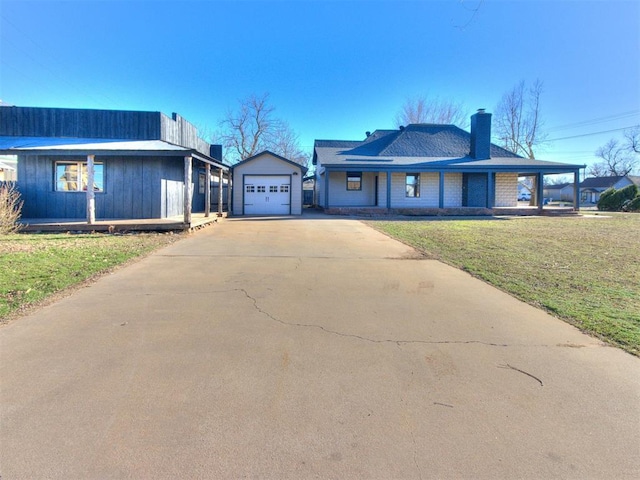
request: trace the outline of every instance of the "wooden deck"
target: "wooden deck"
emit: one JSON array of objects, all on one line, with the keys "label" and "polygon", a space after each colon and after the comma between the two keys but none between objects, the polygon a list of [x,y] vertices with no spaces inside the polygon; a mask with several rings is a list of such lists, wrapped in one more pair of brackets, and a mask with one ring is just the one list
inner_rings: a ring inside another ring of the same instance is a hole
[{"label": "wooden deck", "polygon": [[209,217],[205,217],[204,213],[193,213],[191,224],[186,224],[182,216],[159,219],[98,219],[94,224],[88,224],[85,219],[21,219],[20,221],[24,226],[20,231],[33,233],[38,232],[64,232],[85,233],[90,232],[113,233],[138,232],[147,232],[192,231],[214,223],[227,216],[227,212],[223,212],[222,217],[218,217],[216,213],[211,213]]}]

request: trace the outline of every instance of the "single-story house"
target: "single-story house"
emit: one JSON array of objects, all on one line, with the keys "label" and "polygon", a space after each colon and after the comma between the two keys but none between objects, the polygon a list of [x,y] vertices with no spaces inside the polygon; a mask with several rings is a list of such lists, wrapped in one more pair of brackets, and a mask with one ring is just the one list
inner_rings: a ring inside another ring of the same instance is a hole
[{"label": "single-story house", "polygon": [[572,202],[574,197],[574,185],[571,183],[559,183],[561,184],[550,185],[544,186],[544,197],[551,201]]},{"label": "single-story house", "polygon": [[[579,169],[585,166],[537,160],[524,158],[491,143],[491,114],[481,109],[471,117],[471,131],[467,132],[454,125],[426,124],[413,124],[394,130],[378,130],[357,141],[331,140],[315,140],[313,162],[316,167],[316,196],[318,205],[330,213],[361,211],[416,214],[491,214],[498,208],[509,208],[517,211],[518,178],[522,176],[536,177],[535,198],[536,205],[540,211],[543,205],[543,180],[545,174],[573,174],[574,186],[578,184]],[[575,210],[580,206],[577,197],[573,204]]]},{"label": "single-story house", "polygon": [[589,204],[594,204],[598,203],[601,193],[610,188],[620,189],[632,184],[636,184],[640,188],[640,176],[635,176],[628,175],[624,176],[591,177],[585,179],[579,184],[580,192],[580,199],[582,203]]},{"label": "single-story house", "polygon": [[269,151],[264,151],[234,165],[232,170],[235,187],[233,191],[233,215],[298,215],[302,213],[303,202],[302,185],[304,176],[307,171],[306,167]]},{"label": "single-story house", "polygon": [[175,113],[171,118],[159,112],[48,108],[1,106],[0,111],[0,154],[18,156],[17,188],[23,199],[22,219],[86,219],[90,224],[99,219],[161,219],[180,216],[190,226],[192,212],[203,212],[208,216],[211,203],[210,181],[212,169],[219,177],[228,176],[230,168],[222,162],[222,147],[210,144],[199,138],[195,127]]}]

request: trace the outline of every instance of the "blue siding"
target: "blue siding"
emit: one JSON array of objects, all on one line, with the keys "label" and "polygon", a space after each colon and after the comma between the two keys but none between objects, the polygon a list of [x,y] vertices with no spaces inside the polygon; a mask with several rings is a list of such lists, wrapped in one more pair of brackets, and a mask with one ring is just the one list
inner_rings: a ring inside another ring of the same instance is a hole
[{"label": "blue siding", "polygon": [[[102,157],[95,160],[104,164],[104,192],[96,192],[96,219],[159,218],[182,215],[184,210],[183,193],[184,162],[182,157]],[[56,192],[54,182],[54,165],[56,160],[73,160],[82,161],[86,159],[69,157],[61,158],[28,155],[20,157],[18,163],[18,187],[24,201],[22,218],[81,219],[86,218],[86,195],[82,192]]]}]

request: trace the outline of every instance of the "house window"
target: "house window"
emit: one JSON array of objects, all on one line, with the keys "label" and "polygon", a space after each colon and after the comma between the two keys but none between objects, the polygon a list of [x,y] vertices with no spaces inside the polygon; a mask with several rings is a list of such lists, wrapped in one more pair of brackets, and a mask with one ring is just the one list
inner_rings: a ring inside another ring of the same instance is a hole
[{"label": "house window", "polygon": [[246,193],[255,193],[255,186],[253,185],[246,185]]},{"label": "house window", "polygon": [[406,197],[420,197],[420,176],[419,172],[414,174],[406,174]]},{"label": "house window", "polygon": [[[87,190],[88,174],[86,162],[80,162],[63,161],[55,163],[56,191],[71,192],[79,192]],[[97,192],[104,192],[104,167],[102,163],[94,163],[94,175],[93,190]]]},{"label": "house window", "polygon": [[280,186],[280,193],[289,193],[289,186],[288,184],[284,184]]},{"label": "house window", "polygon": [[260,193],[266,193],[266,186],[262,185],[263,186],[257,186],[257,192]]},{"label": "house window", "polygon": [[362,172],[347,172],[347,190],[362,190]]},{"label": "house window", "polygon": [[278,186],[276,185],[271,185],[269,188],[269,192],[272,193],[277,193],[278,191]]}]

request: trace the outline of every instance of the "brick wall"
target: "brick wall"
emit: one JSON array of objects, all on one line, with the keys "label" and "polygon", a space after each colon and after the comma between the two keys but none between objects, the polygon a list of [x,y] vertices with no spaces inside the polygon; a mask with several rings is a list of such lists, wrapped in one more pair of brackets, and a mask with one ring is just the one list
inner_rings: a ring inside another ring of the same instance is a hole
[{"label": "brick wall", "polygon": [[444,198],[444,207],[462,207],[462,188],[463,178],[461,173],[445,173]]},{"label": "brick wall", "polygon": [[517,206],[517,181],[518,177],[517,173],[497,173],[495,176],[495,198],[494,207],[513,207]]},{"label": "brick wall", "polygon": [[420,197],[406,197],[406,173],[393,173],[391,179],[391,208],[415,208],[438,207],[439,203],[439,177],[438,173],[430,172],[420,173]]}]

